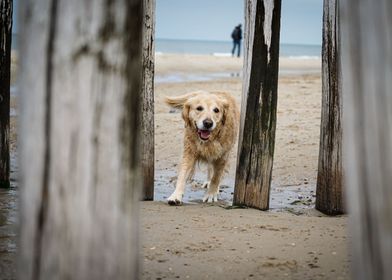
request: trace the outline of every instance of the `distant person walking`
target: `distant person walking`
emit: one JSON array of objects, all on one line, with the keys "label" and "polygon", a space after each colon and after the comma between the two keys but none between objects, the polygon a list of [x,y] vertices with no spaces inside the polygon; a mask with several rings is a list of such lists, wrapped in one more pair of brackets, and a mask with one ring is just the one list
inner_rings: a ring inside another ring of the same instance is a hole
[{"label": "distant person walking", "polygon": [[234,29],[231,35],[232,39],[233,39],[233,43],[232,56],[234,56],[235,50],[237,47],[237,57],[240,57],[240,53],[241,45],[242,36],[241,23],[234,28]]}]

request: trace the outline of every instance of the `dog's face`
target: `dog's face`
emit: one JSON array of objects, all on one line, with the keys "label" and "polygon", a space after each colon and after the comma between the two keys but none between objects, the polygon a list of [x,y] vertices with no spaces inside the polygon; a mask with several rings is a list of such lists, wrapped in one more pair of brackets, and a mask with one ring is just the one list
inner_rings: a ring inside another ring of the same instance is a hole
[{"label": "dog's face", "polygon": [[225,113],[227,107],[227,103],[225,100],[213,95],[208,94],[204,95],[201,95],[191,98],[185,103],[183,111],[183,117],[185,121],[190,127],[194,128],[199,137],[203,141],[208,141],[209,139],[216,129],[224,123]]}]

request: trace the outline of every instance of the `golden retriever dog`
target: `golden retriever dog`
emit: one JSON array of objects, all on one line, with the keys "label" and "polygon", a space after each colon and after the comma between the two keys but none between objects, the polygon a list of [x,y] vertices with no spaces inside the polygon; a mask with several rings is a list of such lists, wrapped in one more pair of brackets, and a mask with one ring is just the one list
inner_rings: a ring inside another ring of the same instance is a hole
[{"label": "golden retriever dog", "polygon": [[208,188],[202,202],[212,202],[217,201],[219,190],[219,184],[227,163],[230,152],[235,143],[237,135],[239,120],[239,110],[235,100],[230,94],[222,92],[204,92],[195,92],[175,97],[167,97],[165,101],[169,105],[175,108],[182,109],[182,117],[185,123],[184,143],[182,161],[179,167],[179,172],[175,190],[168,200],[169,205],[181,205],[185,189],[186,181],[192,177],[197,162],[202,162],[208,164],[208,181],[202,186]]}]

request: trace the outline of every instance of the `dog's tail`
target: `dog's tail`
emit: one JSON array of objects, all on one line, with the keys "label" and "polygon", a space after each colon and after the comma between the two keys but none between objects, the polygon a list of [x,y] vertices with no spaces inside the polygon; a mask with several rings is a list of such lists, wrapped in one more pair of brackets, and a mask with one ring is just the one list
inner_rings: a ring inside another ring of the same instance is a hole
[{"label": "dog's tail", "polygon": [[179,96],[169,97],[165,97],[165,103],[174,108],[180,109],[183,108],[184,104],[191,98],[200,93],[198,92],[190,92],[192,93],[187,93]]}]

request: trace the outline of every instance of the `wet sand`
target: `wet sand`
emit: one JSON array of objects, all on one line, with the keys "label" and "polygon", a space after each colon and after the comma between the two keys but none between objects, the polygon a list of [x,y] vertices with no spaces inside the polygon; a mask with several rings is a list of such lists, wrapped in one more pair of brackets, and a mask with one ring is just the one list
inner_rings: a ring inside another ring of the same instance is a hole
[{"label": "wet sand", "polygon": [[[277,122],[276,143],[272,185],[271,208],[276,209],[304,206],[313,206],[315,191],[319,138],[321,98],[320,60],[306,60],[282,59],[280,71]],[[155,84],[155,113],[156,181],[155,200],[165,200],[173,190],[177,172],[177,168],[182,152],[183,122],[180,110],[173,110],[164,104],[163,100],[164,96],[177,95],[196,90],[218,90],[231,92],[240,105],[242,88],[241,77],[241,60],[237,58],[194,55],[188,55],[185,60],[182,55],[163,55],[157,57],[156,73],[161,82]],[[236,146],[230,158],[230,163],[223,181],[221,191],[221,198],[230,205],[234,186],[236,158]],[[197,187],[206,179],[205,167],[201,166],[190,184],[184,200],[190,202],[200,202],[204,191]],[[197,76],[200,72],[205,77],[217,70],[217,64],[222,73],[227,73],[227,78],[212,78],[205,80],[189,81],[189,75]],[[172,82],[170,78],[171,73],[181,73],[185,81]],[[230,76],[230,72],[239,74]],[[186,68],[184,63],[190,61]],[[207,63],[210,57],[212,62]],[[165,83],[165,77],[169,77]],[[184,68],[188,70],[182,72]]]}]

